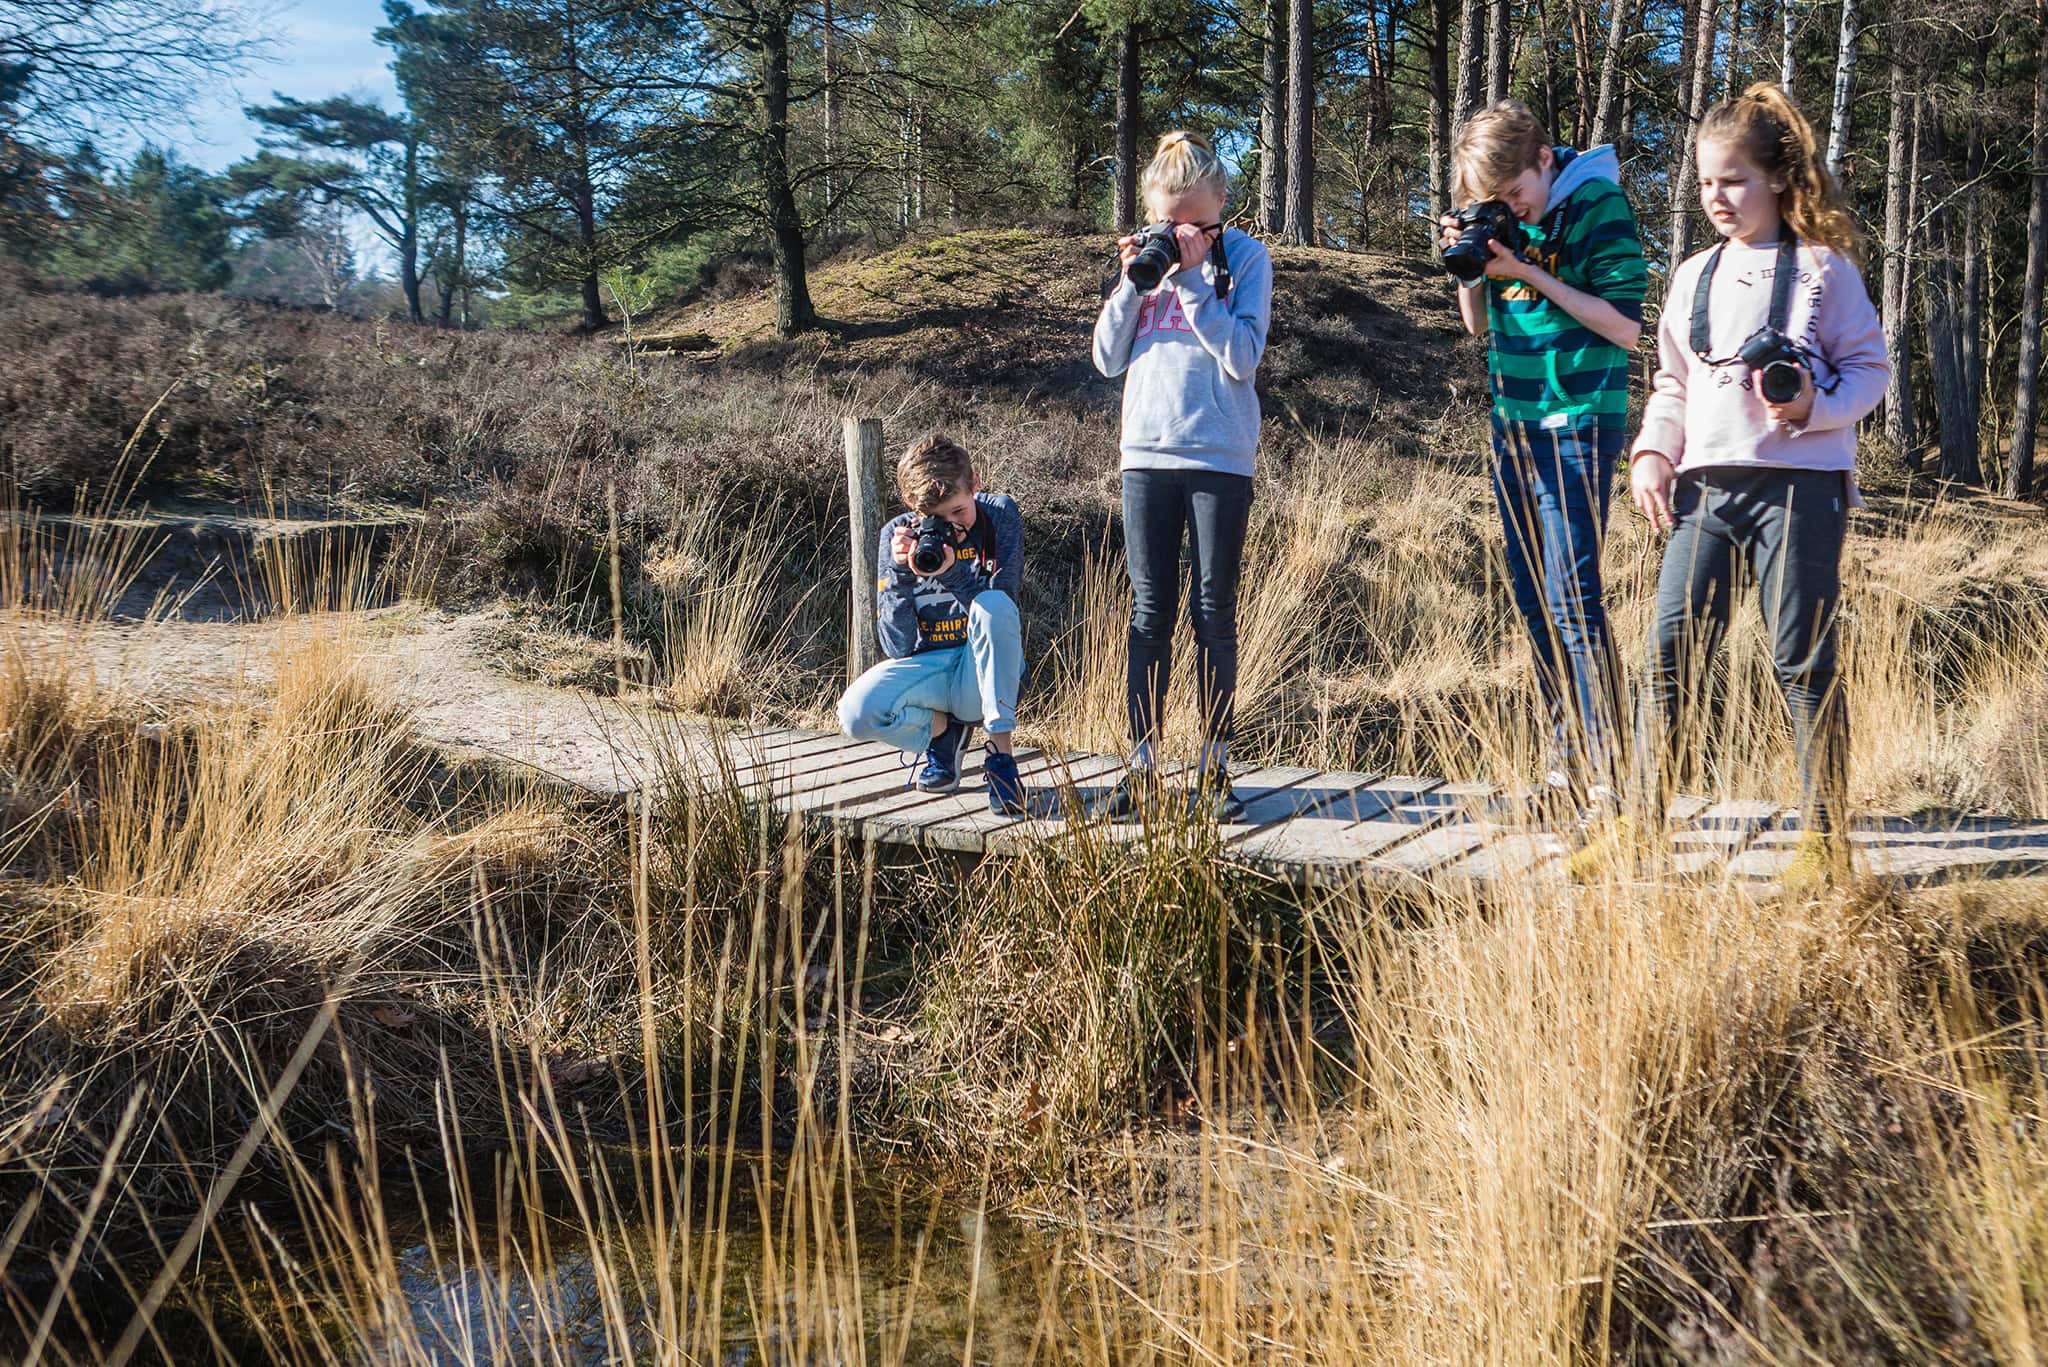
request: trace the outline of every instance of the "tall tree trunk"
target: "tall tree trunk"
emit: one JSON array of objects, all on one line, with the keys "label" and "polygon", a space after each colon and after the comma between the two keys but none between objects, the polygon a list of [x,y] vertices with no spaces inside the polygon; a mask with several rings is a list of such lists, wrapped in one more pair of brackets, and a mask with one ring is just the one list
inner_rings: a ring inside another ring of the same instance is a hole
[{"label": "tall tree trunk", "polygon": [[1452,207],[1449,184],[1449,147],[1453,98],[1450,71],[1452,0],[1433,0],[1434,25],[1429,44],[1429,189],[1431,205],[1432,240],[1435,221]]},{"label": "tall tree trunk", "polygon": [[1910,250],[1911,220],[1907,212],[1910,181],[1908,150],[1915,104],[1907,89],[1906,65],[1901,58],[1902,39],[1896,27],[1890,29],[1890,118],[1888,132],[1883,271],[1881,297],[1886,347],[1893,364],[1886,397],[1885,434],[1894,452],[1911,467],[1917,467],[1908,345],[1910,302],[1907,267]]},{"label": "tall tree trunk", "polygon": [[1859,0],[1841,0],[1841,21],[1833,88],[1830,130],[1825,159],[1828,171],[1839,181],[1842,176],[1842,164],[1849,145],[1853,107],[1856,54],[1860,32],[1859,19]]},{"label": "tall tree trunk", "polygon": [[1116,169],[1112,216],[1118,231],[1127,231],[1136,225],[1139,209],[1137,193],[1138,177],[1138,126],[1141,116],[1139,104],[1140,88],[1139,41],[1134,20],[1121,31],[1117,52],[1117,79],[1114,129]]},{"label": "tall tree trunk", "polygon": [[1781,33],[1780,74],[1779,83],[1789,93],[1793,90],[1796,73],[1794,43],[1797,24],[1796,5],[1799,0],[1779,0]]},{"label": "tall tree trunk", "polygon": [[1724,73],[1721,98],[1725,100],[1732,99],[1739,91],[1738,77],[1743,39],[1743,0],[1731,0],[1730,39]]},{"label": "tall tree trunk", "polygon": [[1574,116],[1572,132],[1573,146],[1590,147],[1593,127],[1595,93],[1593,83],[1592,50],[1594,21],[1593,0],[1572,0],[1569,15],[1571,28],[1574,64]]},{"label": "tall tree trunk", "polygon": [[823,191],[825,201],[823,219],[827,234],[837,231],[839,219],[840,180],[838,158],[841,152],[841,126],[842,104],[838,83],[837,41],[834,0],[823,0],[822,19],[822,58],[825,105]]},{"label": "tall tree trunk", "polygon": [[1314,0],[1291,0],[1288,63],[1288,169],[1286,208],[1282,238],[1292,245],[1311,246],[1316,244],[1314,189]]},{"label": "tall tree trunk", "polygon": [[1286,130],[1287,108],[1287,0],[1266,0],[1263,35],[1263,63],[1259,128],[1260,160],[1259,221],[1267,235],[1277,235],[1283,227],[1287,148]]},{"label": "tall tree trunk", "polygon": [[2022,291],[2021,324],[2013,431],[2004,492],[2009,498],[2026,498],[2032,492],[2040,375],[2042,366],[2044,279],[2048,279],[2048,0],[2035,0],[2034,13],[2037,29],[2037,59],[2032,130],[2031,177],[2027,257]]},{"label": "tall tree trunk", "polygon": [[[1549,25],[1549,0],[1533,0],[1537,12],[1539,42],[1542,50],[1543,124],[1548,129],[1562,130],[1558,100],[1555,44],[1551,40]],[[1502,99],[1507,95],[1504,89]]]},{"label": "tall tree trunk", "polygon": [[762,73],[758,97],[762,126],[757,152],[777,280],[776,301],[778,335],[787,338],[817,327],[817,318],[808,290],[804,231],[789,172],[788,155],[790,74],[789,45],[792,4],[787,0],[766,12],[758,24],[762,57]]},{"label": "tall tree trunk", "polygon": [[414,135],[407,138],[405,145],[402,199],[403,219],[400,225],[399,260],[401,289],[407,302],[409,322],[417,324],[424,322],[419,264],[419,224],[421,204],[418,137]]},{"label": "tall tree trunk", "polygon": [[1981,435],[1985,358],[1983,350],[1986,267],[1989,244],[1982,233],[1982,178],[1985,172],[1983,117],[1986,72],[1984,50],[1992,40],[1986,34],[1983,45],[1977,46],[1973,60],[1977,98],[1970,113],[1966,142],[1965,171],[1968,188],[1963,197],[1964,210],[1960,253],[1963,263],[1959,350],[1968,397],[1967,412],[1971,429]]},{"label": "tall tree trunk", "polygon": [[1930,376],[1933,384],[1940,439],[1940,477],[1948,481],[1974,485],[1982,482],[1975,430],[1969,418],[1969,382],[1964,372],[1959,320],[1961,302],[1955,257],[1956,235],[1950,201],[1954,188],[1947,156],[1947,137],[1940,109],[1931,110],[1924,133],[1935,178],[1928,191],[1936,198],[1926,226],[1926,262],[1919,274],[1922,296],[1922,312],[1927,331]]},{"label": "tall tree trunk", "polygon": [[[1489,32],[1488,36],[1486,98],[1489,104],[1505,99],[1509,93],[1512,45],[1509,0],[1489,0]],[[1534,0],[1539,5],[1545,0]]]},{"label": "tall tree trunk", "polygon": [[1618,140],[1621,125],[1619,100],[1621,55],[1626,41],[1629,20],[1636,0],[1611,0],[1611,12],[1607,43],[1602,60],[1598,107],[1589,141],[1593,146]]},{"label": "tall tree trunk", "polygon": [[1682,139],[1673,138],[1675,153],[1669,182],[1671,191],[1668,269],[1675,269],[1689,252],[1694,178],[1698,128],[1710,86],[1715,42],[1718,0],[1697,0],[1696,21],[1690,53],[1689,95],[1682,112],[1685,120]]},{"label": "tall tree trunk", "polygon": [[1479,106],[1484,87],[1482,0],[1461,0],[1457,65],[1457,84],[1454,111],[1455,122],[1462,124]]}]

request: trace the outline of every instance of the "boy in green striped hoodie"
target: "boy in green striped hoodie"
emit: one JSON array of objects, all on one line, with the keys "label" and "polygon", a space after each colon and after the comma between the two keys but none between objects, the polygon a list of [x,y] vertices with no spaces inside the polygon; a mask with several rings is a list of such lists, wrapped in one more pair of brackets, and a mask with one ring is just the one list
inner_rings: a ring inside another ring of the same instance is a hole
[{"label": "boy in green striped hoodie", "polygon": [[[1604,611],[1599,551],[1615,472],[1624,444],[1629,354],[1640,336],[1646,272],[1635,218],[1619,184],[1617,156],[1606,146],[1580,151],[1553,145],[1525,105],[1505,99],[1461,124],[1453,141],[1455,192],[1461,204],[1499,198],[1522,220],[1531,243],[1519,256],[1495,241],[1485,277],[1457,290],[1461,316],[1469,332],[1488,335],[1496,496],[1506,532],[1506,557],[1517,605],[1530,635],[1551,753],[1545,785],[1578,808],[1613,808],[1621,769],[1620,674]],[[1445,246],[1458,235],[1449,215],[1442,220]]]}]

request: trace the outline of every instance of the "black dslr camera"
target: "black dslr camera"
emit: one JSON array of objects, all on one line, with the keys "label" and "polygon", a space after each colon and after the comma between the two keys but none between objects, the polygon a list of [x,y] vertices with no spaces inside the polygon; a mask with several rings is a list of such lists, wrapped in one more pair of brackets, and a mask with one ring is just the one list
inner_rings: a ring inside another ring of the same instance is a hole
[{"label": "black dslr camera", "polygon": [[1452,215],[1459,228],[1459,235],[1453,244],[1443,250],[1441,259],[1446,270],[1465,285],[1475,284],[1484,276],[1491,257],[1488,244],[1496,239],[1512,252],[1519,253],[1528,245],[1528,236],[1520,219],[1506,203],[1500,200],[1488,200],[1455,211]]},{"label": "black dslr camera", "polygon": [[1134,235],[1136,252],[1126,271],[1127,277],[1140,292],[1149,292],[1157,287],[1180,260],[1180,250],[1175,234],[1175,225],[1169,221],[1140,228]]},{"label": "black dslr camera", "polygon": [[1767,324],[1755,330],[1739,349],[1738,355],[1743,365],[1759,373],[1758,384],[1762,396],[1771,403],[1781,405],[1795,400],[1802,388],[1802,362],[1806,353],[1776,328]]},{"label": "black dslr camera", "polygon": [[909,564],[913,571],[922,576],[936,575],[944,565],[946,550],[953,544],[953,525],[941,517],[926,515],[917,526],[917,539],[909,557]]}]

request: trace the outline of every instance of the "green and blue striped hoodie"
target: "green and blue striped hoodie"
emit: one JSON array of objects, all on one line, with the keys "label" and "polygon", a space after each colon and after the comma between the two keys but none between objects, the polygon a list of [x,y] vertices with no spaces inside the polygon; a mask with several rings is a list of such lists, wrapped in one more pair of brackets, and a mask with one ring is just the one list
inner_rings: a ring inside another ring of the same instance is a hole
[{"label": "green and blue striped hoodie", "polygon": [[[1625,419],[1627,402],[1628,354],[1579,322],[1524,281],[1489,279],[1489,376],[1496,414],[1507,421],[1577,426],[1596,418]],[[1630,318],[1641,320],[1648,278],[1635,218],[1619,182],[1618,161],[1611,146],[1599,146],[1582,152],[1556,147],[1557,171],[1544,219],[1528,230],[1530,245],[1523,253],[1566,284],[1606,300]]]}]

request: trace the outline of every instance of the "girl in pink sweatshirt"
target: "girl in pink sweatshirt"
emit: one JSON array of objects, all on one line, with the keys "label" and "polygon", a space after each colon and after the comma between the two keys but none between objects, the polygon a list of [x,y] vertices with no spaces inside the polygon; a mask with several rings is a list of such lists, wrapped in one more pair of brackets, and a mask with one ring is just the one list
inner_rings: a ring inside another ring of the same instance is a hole
[{"label": "girl in pink sweatshirt", "polygon": [[1778,86],[1760,83],[1710,111],[1700,128],[1697,156],[1700,201],[1722,240],[1673,272],[1658,330],[1658,371],[1631,459],[1632,501],[1669,538],[1662,561],[1637,749],[1638,789],[1660,819],[1672,790],[1690,779],[1705,739],[1698,704],[1708,666],[1728,626],[1738,577],[1754,581],[1793,726],[1802,791],[1801,843],[1787,881],[1810,884],[1847,871],[1841,813],[1846,789],[1847,716],[1837,675],[1837,617],[1841,594],[1840,561],[1850,508],[1859,503],[1854,474],[1855,424],[1882,399],[1890,370],[1881,324],[1855,264],[1861,239],[1820,156],[1812,126]]}]

